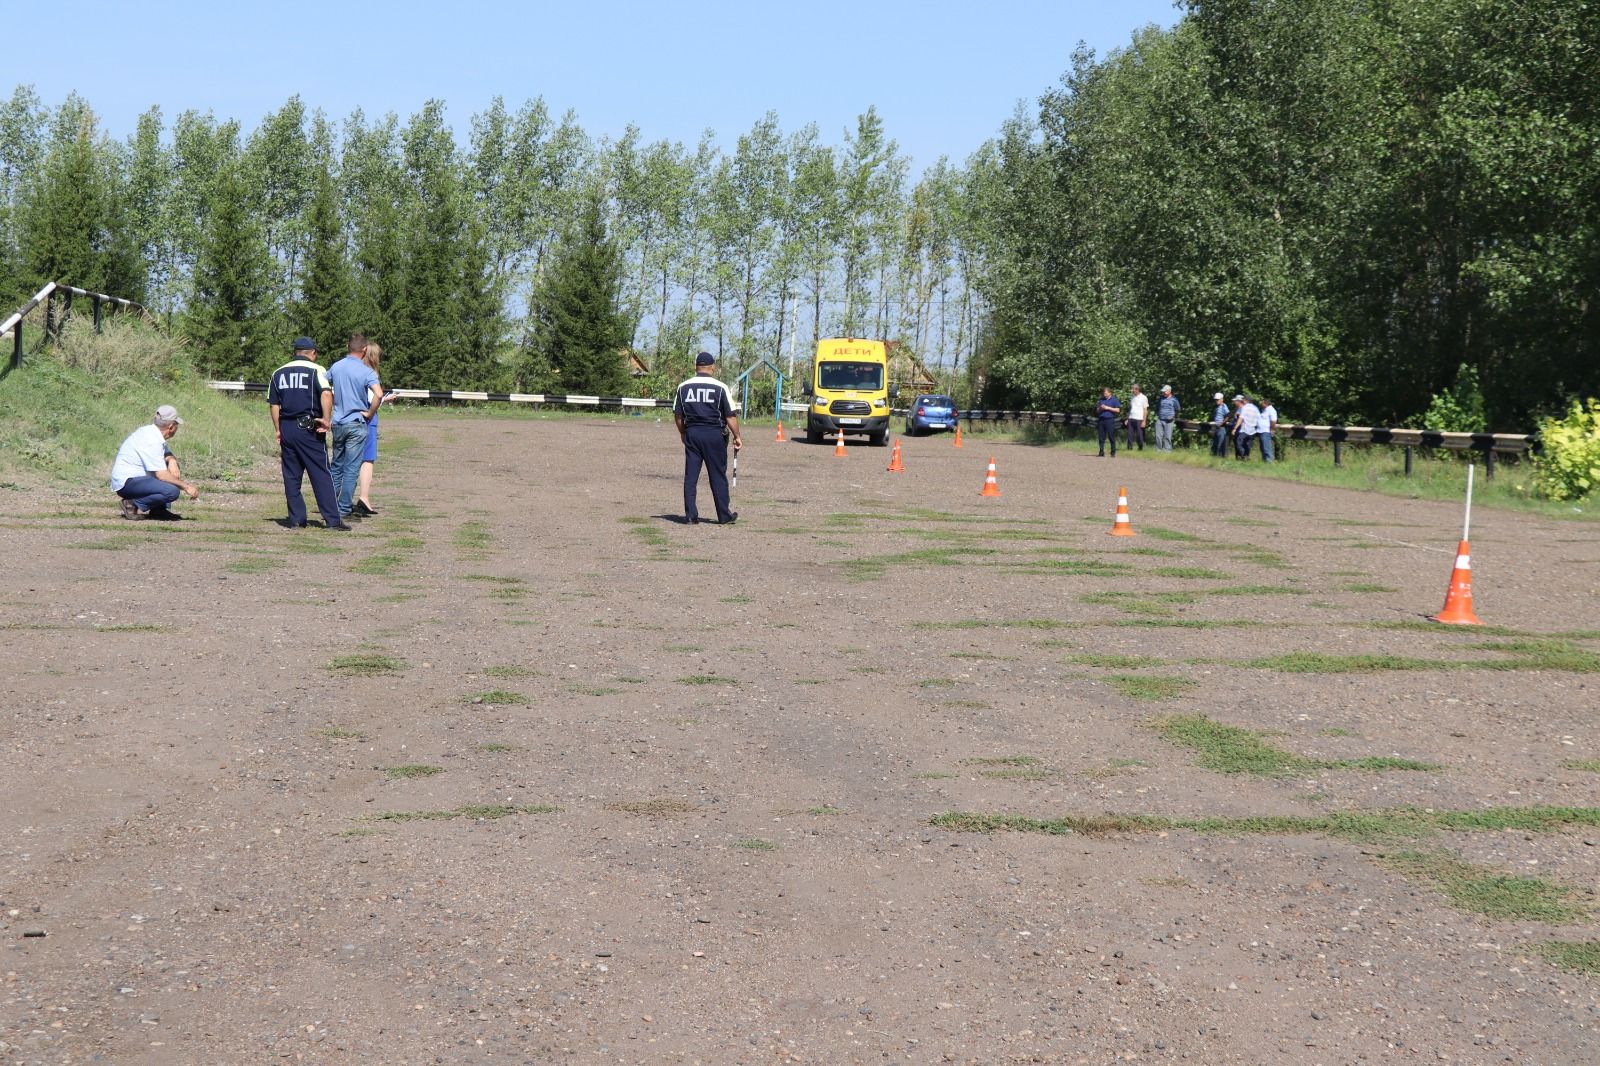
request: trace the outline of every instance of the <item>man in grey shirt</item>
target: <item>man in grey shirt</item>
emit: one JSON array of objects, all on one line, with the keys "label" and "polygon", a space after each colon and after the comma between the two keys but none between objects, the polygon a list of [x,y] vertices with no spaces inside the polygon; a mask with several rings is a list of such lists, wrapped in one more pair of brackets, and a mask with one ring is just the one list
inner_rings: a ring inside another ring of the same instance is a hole
[{"label": "man in grey shirt", "polygon": [[1180,401],[1174,396],[1171,385],[1163,385],[1156,405],[1157,415],[1155,447],[1157,451],[1172,451],[1172,444],[1175,422],[1181,408]]}]

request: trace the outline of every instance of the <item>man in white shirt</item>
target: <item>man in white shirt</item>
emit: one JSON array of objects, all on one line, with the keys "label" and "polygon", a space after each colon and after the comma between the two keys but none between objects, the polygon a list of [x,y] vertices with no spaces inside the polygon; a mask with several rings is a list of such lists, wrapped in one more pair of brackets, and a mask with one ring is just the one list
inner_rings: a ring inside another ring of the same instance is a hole
[{"label": "man in white shirt", "polygon": [[110,488],[122,498],[121,511],[123,518],[131,520],[154,519],[174,520],[178,517],[168,509],[182,492],[194,500],[198,495],[198,488],[182,480],[176,461],[171,456],[167,443],[175,434],[183,421],[172,405],[162,405],[157,409],[153,423],[136,429],[123,441],[116,454],[111,472]]},{"label": "man in white shirt", "polygon": [[1262,460],[1269,463],[1275,461],[1274,434],[1279,415],[1272,403],[1267,398],[1261,398],[1259,416],[1257,426],[1257,437],[1260,447]]},{"label": "man in white shirt", "polygon": [[1249,458],[1251,443],[1258,431],[1260,416],[1260,409],[1243,395],[1236,395],[1234,401],[1238,414],[1236,429],[1236,448],[1238,458],[1245,459]]},{"label": "man in white shirt", "polygon": [[1126,434],[1127,446],[1131,448],[1137,446],[1138,450],[1143,450],[1148,416],[1148,399],[1138,384],[1131,385],[1131,395],[1126,422]]}]

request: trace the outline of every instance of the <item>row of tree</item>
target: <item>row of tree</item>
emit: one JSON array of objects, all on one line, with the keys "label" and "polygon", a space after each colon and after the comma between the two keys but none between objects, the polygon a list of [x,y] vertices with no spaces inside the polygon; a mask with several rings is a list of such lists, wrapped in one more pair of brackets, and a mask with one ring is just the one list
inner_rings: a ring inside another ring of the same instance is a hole
[{"label": "row of tree", "polygon": [[[764,356],[784,364],[797,348],[803,366],[814,338],[834,335],[893,336],[932,365],[957,366],[971,351],[978,316],[961,216],[968,199],[961,172],[941,160],[912,183],[907,160],[869,109],[838,145],[824,143],[813,125],[786,133],[770,113],[724,151],[708,131],[696,145],[644,140],[633,127],[616,140],[591,137],[571,114],[555,118],[539,99],[511,111],[500,100],[471,120],[469,144],[458,146],[442,104],[432,101],[405,122],[355,113],[338,126],[293,98],[246,135],[239,124],[189,110],[167,127],[158,108],[145,113],[125,143],[104,134],[87,102],[75,97],[52,109],[23,87],[0,107],[0,294],[18,294],[47,279],[144,299],[193,341],[207,370],[226,375],[260,374],[303,332],[330,346],[356,326],[384,342],[388,374],[407,385],[613,391],[622,385],[624,347],[677,370],[685,353],[709,346],[735,371]],[[609,286],[616,327],[582,335],[616,340],[618,351],[597,354],[561,337],[558,293],[589,284]],[[573,263],[565,278],[554,277],[564,254]]]},{"label": "row of tree", "polygon": [[327,343],[358,326],[386,343],[390,377],[406,384],[620,392],[625,363],[610,349],[633,348],[671,375],[687,352],[710,346],[733,372],[764,356],[781,362],[827,334],[891,338],[935,368],[966,368],[965,403],[1078,409],[1107,384],[1170,382],[1189,398],[1240,389],[1272,397],[1287,417],[1400,424],[1451,409],[1511,430],[1600,387],[1600,4],[1569,0],[1191,0],[1173,29],[1148,28],[1102,60],[1080,49],[1063,81],[960,167],[941,160],[916,177],[871,109],[834,145],[809,125],[786,133],[770,114],[725,149],[708,133],[696,144],[593,137],[537,99],[512,112],[496,100],[459,146],[437,102],[402,121],[354,114],[337,126],[293,99],[245,136],[238,123],[186,111],[168,127],[152,109],[124,143],[105,136],[81,99],[48,109],[26,88],[0,106],[0,296],[50,278],[146,298],[196,343],[213,373],[258,374],[302,331]]},{"label": "row of tree", "polygon": [[1147,29],[1101,61],[1084,52],[1033,115],[1019,112],[971,165],[978,282],[993,311],[978,361],[992,404],[1084,405],[1103,384],[1171,382],[1191,398],[1239,388],[1272,396],[1287,416],[1394,424],[1422,417],[1434,394],[1472,392],[1480,379],[1488,422],[1498,429],[1529,429],[1534,416],[1600,390],[1600,7],[1574,0],[1275,0],[1193,0],[1174,29]]}]

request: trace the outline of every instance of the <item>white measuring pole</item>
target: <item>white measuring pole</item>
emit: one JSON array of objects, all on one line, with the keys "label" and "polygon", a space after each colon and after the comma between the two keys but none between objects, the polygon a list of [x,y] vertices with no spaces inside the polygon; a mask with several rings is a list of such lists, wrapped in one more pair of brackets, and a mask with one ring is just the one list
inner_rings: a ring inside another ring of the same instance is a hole
[{"label": "white measuring pole", "polygon": [[1462,541],[1470,540],[1469,534],[1475,464],[1469,464],[1467,483],[1465,512]]}]

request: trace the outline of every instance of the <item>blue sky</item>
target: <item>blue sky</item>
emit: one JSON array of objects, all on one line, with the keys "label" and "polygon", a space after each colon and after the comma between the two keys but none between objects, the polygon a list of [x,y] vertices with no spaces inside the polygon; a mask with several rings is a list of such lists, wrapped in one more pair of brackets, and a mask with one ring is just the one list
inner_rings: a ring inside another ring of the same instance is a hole
[{"label": "blue sky", "polygon": [[573,108],[590,134],[616,136],[631,120],[645,136],[693,142],[709,126],[726,145],[768,110],[776,110],[786,131],[815,120],[825,141],[835,142],[866,106],[876,104],[889,132],[920,169],[944,154],[960,161],[993,133],[1019,99],[1034,100],[1062,74],[1079,39],[1103,54],[1146,24],[1172,25],[1180,15],[1169,0],[902,2],[815,0],[786,4],[726,2],[450,3],[285,0],[279,3],[171,0],[132,10],[126,4],[87,0],[48,17],[68,34],[57,49],[36,36],[0,65],[5,86],[31,83],[53,105],[74,89],[88,99],[113,135],[125,136],[142,110],[159,103],[168,117],[191,108],[241,120],[247,129],[293,94],[337,118],[360,106],[371,116],[393,110],[405,118],[429,97],[444,99],[459,130],[497,94],[512,106],[541,94],[555,113]]}]

